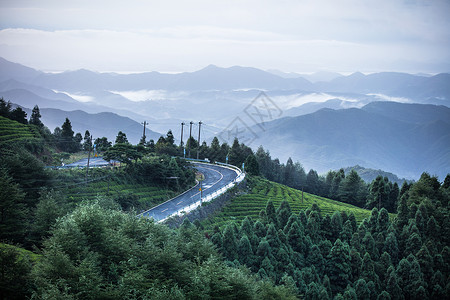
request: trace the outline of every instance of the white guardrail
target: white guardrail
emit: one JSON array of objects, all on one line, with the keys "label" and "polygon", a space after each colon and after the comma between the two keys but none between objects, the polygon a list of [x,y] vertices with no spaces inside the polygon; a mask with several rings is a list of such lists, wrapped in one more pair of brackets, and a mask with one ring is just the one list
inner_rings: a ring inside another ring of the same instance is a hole
[{"label": "white guardrail", "polygon": [[[204,197],[200,200],[196,202],[184,207],[165,218],[161,220],[157,221],[157,223],[163,222],[169,218],[174,216],[178,216],[189,213],[189,212],[194,210],[200,206],[204,202],[209,202],[213,200],[219,196],[223,194],[229,189],[233,187],[245,179],[245,174],[238,167],[231,165],[223,163],[215,163],[217,164],[230,169],[234,170],[238,175],[234,180],[225,186],[218,190]],[[193,160],[198,163],[207,164],[211,165],[212,164],[204,161]]]}]

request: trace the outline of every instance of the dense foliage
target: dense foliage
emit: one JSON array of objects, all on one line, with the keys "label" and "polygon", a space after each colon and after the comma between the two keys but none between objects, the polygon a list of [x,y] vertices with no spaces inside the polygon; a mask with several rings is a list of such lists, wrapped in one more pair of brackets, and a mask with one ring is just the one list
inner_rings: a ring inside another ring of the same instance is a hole
[{"label": "dense foliage", "polygon": [[294,295],[290,289],[282,286],[277,287],[268,281],[261,281],[244,268],[236,268],[225,265],[214,247],[194,226],[187,222],[178,230],[172,230],[165,226],[121,212],[116,203],[105,198],[99,198],[95,201],[79,205],[73,212],[58,220],[56,224],[50,231],[50,237],[45,241],[41,256],[33,267],[26,261],[17,260],[18,253],[0,250],[0,261],[10,258],[11,264],[2,265],[2,270],[10,272],[7,277],[2,278],[2,285],[13,280],[22,280],[19,287],[16,282],[5,290],[7,296],[21,298],[30,294],[39,299],[212,299],[295,299]]},{"label": "dense foliage", "polygon": [[419,181],[413,184],[404,192],[398,207],[399,215],[392,221],[386,209],[374,208],[369,218],[357,225],[355,218],[344,212],[336,212],[331,216],[324,216],[316,204],[308,210],[293,214],[289,202],[283,201],[276,209],[271,200],[257,219],[247,217],[240,223],[231,222],[221,230],[217,227],[212,239],[229,263],[236,266],[245,265],[262,278],[271,278],[274,282],[292,286],[301,295],[308,299],[391,299],[443,299],[450,295],[450,249],[449,245],[450,219],[448,208],[450,192],[450,175],[442,185],[435,178],[424,173]]}]

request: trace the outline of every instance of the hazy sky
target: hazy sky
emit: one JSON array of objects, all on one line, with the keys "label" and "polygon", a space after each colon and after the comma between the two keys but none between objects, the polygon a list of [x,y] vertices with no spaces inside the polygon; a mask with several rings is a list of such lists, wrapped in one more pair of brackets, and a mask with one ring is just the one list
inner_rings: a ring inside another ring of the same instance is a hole
[{"label": "hazy sky", "polygon": [[65,1],[33,0],[29,1],[13,0],[0,0],[0,56],[41,70],[56,71],[84,68],[99,71],[137,72],[154,70],[171,72],[196,70],[211,64],[226,67],[237,65],[302,73],[323,70],[346,72],[360,71],[365,72],[392,71],[439,73],[450,71],[450,0],[417,1],[413,0],[345,0],[211,1],[157,1],[139,0],[117,1],[111,0]]}]

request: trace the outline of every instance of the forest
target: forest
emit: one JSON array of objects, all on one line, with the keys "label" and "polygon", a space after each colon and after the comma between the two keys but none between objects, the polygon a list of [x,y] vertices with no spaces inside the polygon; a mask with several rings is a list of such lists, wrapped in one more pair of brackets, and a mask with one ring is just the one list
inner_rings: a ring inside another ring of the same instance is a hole
[{"label": "forest", "polygon": [[[313,169],[306,173],[299,162],[282,164],[261,147],[256,152],[236,139],[231,146],[215,138],[209,147],[205,142],[199,146],[194,139],[187,141],[194,155],[214,161],[225,161],[244,168],[249,177],[246,189],[239,198],[270,186],[267,182],[276,181],[278,189],[300,200],[301,190],[369,210],[367,218],[357,218],[347,206],[333,212],[324,212],[314,201],[308,209],[293,209],[286,199],[274,204],[271,190],[257,197],[266,206],[256,216],[214,224],[214,220],[190,223],[187,219],[179,228],[171,228],[136,216],[136,210],[156,203],[139,201],[137,195],[124,197],[101,186],[103,193],[81,193],[88,188],[84,170],[52,170],[45,165],[61,165],[61,158],[79,150],[96,148],[97,153],[108,159],[120,161],[123,165],[112,174],[101,170],[91,172],[91,180],[108,176],[121,190],[125,185],[132,190],[145,184],[159,190],[177,193],[192,185],[194,178],[193,171],[183,159],[170,157],[182,154],[182,147],[175,145],[171,131],[156,142],[143,140],[137,145],[131,145],[123,132],[119,132],[114,145],[103,139],[92,142],[87,133],[83,139],[72,131],[69,120],[53,133],[40,122],[39,109],[36,105],[30,120],[13,110],[3,101],[0,105],[0,242],[0,287],[2,299],[295,299],[446,299],[450,293],[450,216],[448,211],[450,194],[450,175],[443,182],[425,172],[417,182],[403,184],[401,188],[382,176],[367,185],[356,172],[332,171],[321,177]],[[61,183],[73,181],[79,189],[60,188]],[[170,176],[179,177],[177,183],[163,180]],[[298,189],[295,193],[278,185]],[[17,115],[23,116],[24,121],[17,120]]]}]

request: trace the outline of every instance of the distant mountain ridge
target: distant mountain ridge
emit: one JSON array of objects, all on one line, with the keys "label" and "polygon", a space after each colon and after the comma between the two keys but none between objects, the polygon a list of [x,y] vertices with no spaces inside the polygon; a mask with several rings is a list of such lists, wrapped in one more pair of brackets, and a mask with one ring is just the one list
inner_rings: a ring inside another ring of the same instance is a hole
[{"label": "distant mountain ridge", "polygon": [[355,165],[357,166],[348,167],[344,168],[344,172],[346,175],[349,173],[353,170],[355,170],[358,174],[365,182],[369,184],[378,176],[386,177],[392,182],[397,183],[400,188],[405,181],[409,183],[411,182],[411,181],[404,178],[400,178],[396,175],[392,173],[383,171],[378,169],[378,170],[367,168],[361,167],[363,166]]},{"label": "distant mountain ridge", "polygon": [[[285,161],[289,157],[299,161],[308,168],[313,168],[321,172],[348,166],[360,165],[369,168],[385,170],[407,178],[418,178],[422,172],[426,171],[443,179],[450,170],[450,108],[443,106],[381,102],[374,102],[360,109],[353,108],[337,110],[323,109],[311,114],[304,115],[297,117],[288,117],[265,123],[265,131],[258,130],[258,126],[252,127],[258,136],[254,144],[263,145],[275,156]],[[392,105],[399,111],[403,110],[403,115],[396,119],[392,118]],[[406,119],[408,114],[415,116],[410,120]]]},{"label": "distant mountain ridge", "polygon": [[71,92],[86,91],[136,90],[141,89],[182,91],[250,89],[273,90],[287,90],[294,89],[315,92],[340,92],[365,94],[378,93],[398,97],[406,97],[422,103],[428,103],[450,105],[450,74],[446,73],[428,77],[403,73],[385,72],[366,75],[357,72],[347,76],[340,76],[329,74],[330,81],[321,81],[313,83],[301,77],[284,78],[275,74],[254,68],[237,66],[226,68],[210,65],[198,71],[175,74],[167,74],[152,72],[134,74],[98,73],[83,69],[53,74],[41,72],[0,58],[0,82],[5,80],[12,79],[47,88]]}]

